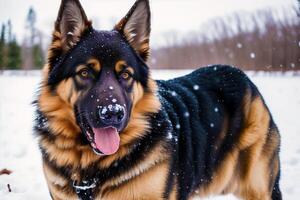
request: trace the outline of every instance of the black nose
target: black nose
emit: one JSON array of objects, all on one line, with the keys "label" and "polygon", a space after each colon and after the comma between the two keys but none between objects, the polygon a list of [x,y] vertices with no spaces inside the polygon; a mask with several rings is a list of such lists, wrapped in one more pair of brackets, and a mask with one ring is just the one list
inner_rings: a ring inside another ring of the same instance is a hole
[{"label": "black nose", "polygon": [[102,123],[106,124],[107,125],[117,125],[121,123],[124,119],[125,115],[125,109],[123,106],[117,105],[108,105],[110,106],[105,106],[100,109],[99,112],[100,118]]}]

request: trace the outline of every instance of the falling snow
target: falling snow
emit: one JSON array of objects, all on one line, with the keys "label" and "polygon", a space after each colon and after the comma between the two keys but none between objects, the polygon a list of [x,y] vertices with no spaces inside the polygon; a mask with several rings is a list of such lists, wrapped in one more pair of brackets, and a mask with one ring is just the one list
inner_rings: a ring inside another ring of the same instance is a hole
[{"label": "falling snow", "polygon": [[185,117],[189,117],[190,116],[189,112],[185,112],[184,115]]},{"label": "falling snow", "polygon": [[216,107],[215,109],[214,107],[214,111],[217,112],[220,110]]},{"label": "falling snow", "polygon": [[237,48],[242,48],[244,46],[240,43],[237,43]]},{"label": "falling snow", "polygon": [[195,90],[199,90],[199,85],[194,85],[193,88]]},{"label": "falling snow", "polygon": [[291,63],[290,66],[293,68],[295,68],[295,63]]},{"label": "falling snow", "polygon": [[112,102],[115,103],[118,101],[116,99],[112,99]]},{"label": "falling snow", "polygon": [[251,54],[250,52],[250,56],[253,60],[256,56],[256,54],[252,52]]}]

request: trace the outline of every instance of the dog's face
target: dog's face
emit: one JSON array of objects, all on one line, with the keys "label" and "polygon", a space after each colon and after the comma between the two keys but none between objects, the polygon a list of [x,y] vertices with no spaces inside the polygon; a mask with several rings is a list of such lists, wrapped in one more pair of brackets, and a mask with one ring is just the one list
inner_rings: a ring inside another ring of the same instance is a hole
[{"label": "dog's face", "polygon": [[113,154],[118,150],[120,143],[120,135],[127,126],[131,115],[132,109],[143,93],[147,92],[148,86],[148,68],[145,63],[148,56],[149,50],[150,19],[149,2],[146,0],[138,0],[129,12],[115,27],[112,31],[98,31],[92,28],[91,24],[88,20],[78,0],[63,0],[56,23],[53,41],[48,60],[49,68],[48,84],[52,91],[63,98],[73,110],[77,119],[77,122],[90,145],[93,149],[95,153],[107,155]]}]

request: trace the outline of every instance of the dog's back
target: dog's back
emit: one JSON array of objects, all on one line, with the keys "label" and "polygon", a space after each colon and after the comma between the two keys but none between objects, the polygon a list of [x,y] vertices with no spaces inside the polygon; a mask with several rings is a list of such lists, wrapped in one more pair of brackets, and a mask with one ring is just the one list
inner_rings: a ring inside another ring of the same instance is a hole
[{"label": "dog's back", "polygon": [[[188,75],[168,81],[158,81],[160,97],[165,111],[175,131],[173,137],[178,145],[176,151],[172,151],[175,164],[172,169],[176,177],[177,189],[181,200],[189,196],[189,193],[195,190],[204,196],[213,194],[234,193],[241,197],[253,199],[269,199],[270,195],[275,196],[281,196],[278,186],[279,170],[279,146],[280,140],[278,130],[264,101],[256,87],[243,72],[235,68],[227,66],[212,66],[197,70]],[[276,186],[273,192],[273,185]]]}]

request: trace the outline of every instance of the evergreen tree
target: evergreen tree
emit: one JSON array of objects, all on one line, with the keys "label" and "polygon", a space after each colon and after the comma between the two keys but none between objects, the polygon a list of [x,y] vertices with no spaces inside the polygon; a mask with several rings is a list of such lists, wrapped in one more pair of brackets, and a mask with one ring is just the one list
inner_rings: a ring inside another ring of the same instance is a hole
[{"label": "evergreen tree", "polygon": [[37,16],[35,11],[32,6],[31,8],[30,6],[26,19],[26,24],[27,36],[25,40],[25,47],[23,48],[24,54],[23,52],[24,58],[24,62],[23,67],[26,69],[37,68],[41,68],[43,64],[44,60],[44,58],[42,48],[42,38],[41,34],[37,28],[36,27]]},{"label": "evergreen tree", "polygon": [[[5,59],[4,67],[6,67],[9,69],[20,69],[21,63],[21,49],[17,42],[15,37],[12,33],[12,25],[10,19],[7,23],[7,35],[5,45],[4,59]],[[4,37],[5,39],[5,35],[4,33]]]},{"label": "evergreen tree", "polygon": [[22,60],[21,59],[21,48],[18,44],[15,37],[14,36],[10,42],[9,42],[7,46],[8,46],[8,50],[7,57],[8,57],[7,66],[9,69],[20,69],[21,67]]},{"label": "evergreen tree", "polygon": [[2,24],[1,30],[0,41],[0,69],[3,70],[5,66],[5,28],[6,30],[5,24]]},{"label": "evergreen tree", "polygon": [[33,46],[34,42],[34,41],[36,34],[36,25],[35,27],[36,21],[36,13],[34,9],[32,8],[34,7],[30,7],[27,15],[26,26],[28,30],[29,28],[30,34],[30,42]]},{"label": "evergreen tree", "polygon": [[34,65],[34,67],[39,69],[42,68],[44,62],[43,53],[41,46],[39,44],[35,44],[37,45],[34,45],[32,50]]}]

